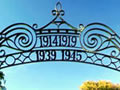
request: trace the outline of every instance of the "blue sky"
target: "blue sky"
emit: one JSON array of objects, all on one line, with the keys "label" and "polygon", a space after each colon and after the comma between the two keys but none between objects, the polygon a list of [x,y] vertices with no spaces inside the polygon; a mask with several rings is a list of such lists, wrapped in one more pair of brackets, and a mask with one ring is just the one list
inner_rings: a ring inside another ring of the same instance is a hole
[{"label": "blue sky", "polygon": [[[79,86],[81,85],[83,81],[90,80],[109,80],[113,82],[114,83],[120,83],[120,72],[97,66],[86,64],[80,63],[60,62],[46,62],[42,63],[38,63],[23,65],[12,67],[1,70],[5,73],[7,82],[6,83],[6,87],[10,90],[79,90]],[[120,1],[118,0],[61,0],[61,2],[65,11],[65,15],[63,18],[71,24],[76,27],[78,27],[80,23],[86,25],[93,22],[101,22],[109,26],[114,29],[115,32],[120,33],[120,4],[119,6]],[[51,13],[51,10],[53,10],[58,0],[1,0],[0,3],[0,30],[2,31],[5,27],[14,23],[21,22],[27,23],[30,25],[36,23],[41,27],[46,24],[54,18]]]}]

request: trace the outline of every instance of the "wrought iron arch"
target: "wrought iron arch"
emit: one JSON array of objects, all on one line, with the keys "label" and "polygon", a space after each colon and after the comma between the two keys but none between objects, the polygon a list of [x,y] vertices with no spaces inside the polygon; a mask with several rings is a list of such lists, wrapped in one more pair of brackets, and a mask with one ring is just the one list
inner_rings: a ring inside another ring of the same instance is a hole
[{"label": "wrought iron arch", "polygon": [[[0,32],[0,69],[1,69],[18,65],[37,62],[56,61],[63,61],[76,62],[85,63],[89,64],[96,65],[112,69],[118,71],[120,71],[120,38],[111,28],[104,24],[100,23],[91,23],[85,26],[82,24],[79,25],[79,29],[73,26],[64,20],[62,17],[65,13],[60,2],[59,1],[56,5],[55,10],[52,10],[52,14],[56,17],[53,20],[46,25],[40,28],[39,29],[37,24],[33,24],[33,26],[31,26],[25,23],[17,23],[9,26]],[[51,25],[55,25],[57,27],[51,29],[47,27]],[[66,25],[63,29],[62,25],[63,26]]]}]

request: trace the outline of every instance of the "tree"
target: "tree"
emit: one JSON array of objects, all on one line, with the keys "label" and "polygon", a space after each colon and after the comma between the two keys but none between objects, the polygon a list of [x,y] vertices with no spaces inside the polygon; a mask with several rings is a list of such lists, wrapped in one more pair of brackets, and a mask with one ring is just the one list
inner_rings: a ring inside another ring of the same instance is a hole
[{"label": "tree", "polygon": [[5,76],[3,72],[1,70],[0,72],[0,90],[6,90],[6,88],[2,85],[2,81],[3,81],[5,85],[4,75]]},{"label": "tree", "polygon": [[4,80],[4,76],[5,76],[3,72],[1,70],[0,73],[0,80]]},{"label": "tree", "polygon": [[93,81],[87,81],[83,83],[80,87],[80,90],[120,90],[120,84],[113,84],[112,82],[108,81],[101,80],[97,82]]}]

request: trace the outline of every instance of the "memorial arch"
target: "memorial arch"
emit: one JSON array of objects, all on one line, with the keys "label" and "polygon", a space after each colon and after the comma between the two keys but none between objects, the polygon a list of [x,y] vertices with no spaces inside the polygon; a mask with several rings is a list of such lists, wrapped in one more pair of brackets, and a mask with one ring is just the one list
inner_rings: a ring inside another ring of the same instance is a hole
[{"label": "memorial arch", "polygon": [[[44,26],[40,28],[39,28],[37,24],[34,24],[31,26],[25,23],[16,23],[9,26],[0,32],[0,69],[11,67],[13,66],[25,64],[39,62],[47,62],[58,61],[75,62],[89,64],[95,65],[99,66],[104,67],[118,71],[120,71],[120,38],[117,33],[114,32],[111,28],[104,24],[100,23],[91,23],[87,25],[80,24],[78,29],[63,19],[63,17],[65,13],[60,2],[57,2],[55,10],[51,10],[54,17],[54,19]],[[51,26],[54,25],[53,27]]]}]

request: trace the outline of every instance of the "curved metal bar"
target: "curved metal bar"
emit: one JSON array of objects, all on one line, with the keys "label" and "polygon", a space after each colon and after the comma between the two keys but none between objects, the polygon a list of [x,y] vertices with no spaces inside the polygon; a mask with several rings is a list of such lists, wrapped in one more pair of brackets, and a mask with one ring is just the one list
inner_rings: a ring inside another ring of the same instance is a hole
[{"label": "curved metal bar", "polygon": [[14,24],[13,24],[7,27],[3,30],[2,30],[1,34],[4,34],[7,30],[8,32],[8,28],[9,30],[12,26],[12,28],[15,26],[20,25],[24,25],[33,29],[35,29],[29,25],[25,23],[16,23]]},{"label": "curved metal bar", "polygon": [[[60,60],[52,61],[47,60],[45,61],[36,61],[21,63],[23,64],[19,63],[14,65],[4,66],[6,67],[1,67],[0,69],[3,69],[8,68],[12,66],[12,67],[15,66],[27,64],[40,62],[38,63],[42,62],[40,63],[47,62],[72,62],[81,63],[88,64],[92,65],[99,66],[103,67],[108,68],[107,66],[105,66],[98,64],[94,64],[89,62],[85,62],[73,61],[64,60]],[[119,70],[115,68],[109,67],[109,68],[109,69],[114,70],[120,72],[120,70]]]}]

